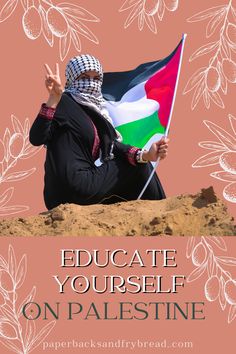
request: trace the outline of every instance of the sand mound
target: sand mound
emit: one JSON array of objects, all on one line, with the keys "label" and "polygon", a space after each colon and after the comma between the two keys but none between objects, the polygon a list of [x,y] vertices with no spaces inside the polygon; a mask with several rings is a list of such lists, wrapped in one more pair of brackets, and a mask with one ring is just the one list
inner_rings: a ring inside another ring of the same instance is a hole
[{"label": "sand mound", "polygon": [[227,211],[227,207],[216,196],[212,187],[207,188],[196,195],[182,195],[175,197],[168,198],[161,201],[137,201],[117,203],[112,205],[100,205],[82,206],[71,204],[67,204],[61,205],[49,211],[36,216],[25,218],[2,219],[0,222],[0,236],[48,236],[52,235],[73,236],[143,236],[169,235],[190,236],[210,235],[221,236],[236,235],[236,227],[234,224],[234,218],[229,215]]}]

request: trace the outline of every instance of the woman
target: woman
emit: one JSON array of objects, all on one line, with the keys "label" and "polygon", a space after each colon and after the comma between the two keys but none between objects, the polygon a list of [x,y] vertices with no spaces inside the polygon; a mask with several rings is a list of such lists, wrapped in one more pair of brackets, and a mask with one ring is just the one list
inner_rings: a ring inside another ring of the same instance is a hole
[{"label": "woman", "polygon": [[[89,55],[81,55],[70,60],[66,68],[66,84],[64,92],[60,79],[58,63],[56,67],[56,74],[53,73],[47,64],[45,65],[47,73],[45,82],[49,95],[48,101],[43,105],[30,130],[30,142],[36,146],[44,144],[47,148],[45,167],[45,175],[44,198],[46,207],[50,209],[62,203],[74,203],[87,205],[97,203],[109,203],[121,200],[132,200],[137,198],[151,172],[152,167],[149,161],[155,161],[159,156],[162,160],[167,155],[168,141],[164,140],[154,143],[148,151],[143,151],[139,148],[121,143],[116,131],[113,126],[105,108],[105,103],[101,91],[103,76],[101,64],[97,59]],[[159,180],[155,174],[144,194],[142,199],[164,199],[165,195]],[[98,167],[94,163],[99,157],[103,163]]]}]

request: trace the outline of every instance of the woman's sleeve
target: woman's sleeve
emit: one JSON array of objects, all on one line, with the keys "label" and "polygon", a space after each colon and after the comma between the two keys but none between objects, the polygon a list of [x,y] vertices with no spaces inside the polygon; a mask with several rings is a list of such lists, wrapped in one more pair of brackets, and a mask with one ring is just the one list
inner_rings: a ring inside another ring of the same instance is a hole
[{"label": "woman's sleeve", "polygon": [[124,157],[129,163],[133,165],[137,165],[137,159],[136,161],[137,152],[141,150],[140,148],[136,147],[126,144],[120,143],[122,142],[115,141],[114,146],[114,151],[113,149],[115,156],[117,156]]},{"label": "woman's sleeve", "polygon": [[52,136],[53,126],[53,124],[52,124],[56,109],[49,107],[46,106],[46,104],[42,104],[40,111],[35,120],[30,130],[29,137],[30,143],[35,146],[46,144],[49,142]]}]

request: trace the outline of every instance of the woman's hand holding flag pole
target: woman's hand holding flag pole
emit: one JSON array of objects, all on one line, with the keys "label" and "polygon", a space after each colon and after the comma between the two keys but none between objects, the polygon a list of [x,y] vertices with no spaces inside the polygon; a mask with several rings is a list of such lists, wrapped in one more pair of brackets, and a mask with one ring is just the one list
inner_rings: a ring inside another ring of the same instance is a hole
[{"label": "woman's hand holding flag pole", "polygon": [[[182,41],[181,53],[180,54],[178,70],[175,86],[173,98],[171,108],[169,117],[165,133],[163,137],[160,141],[161,142],[162,140],[168,142],[167,138],[169,130],[173,112],[174,105],[176,97],[177,89],[179,80],[180,72],[183,56],[183,55],[185,40],[187,36],[187,34],[183,34]],[[153,169],[147,181],[137,199],[138,201],[142,197],[154,174],[156,171],[160,161],[161,157],[159,156],[156,161]]]}]

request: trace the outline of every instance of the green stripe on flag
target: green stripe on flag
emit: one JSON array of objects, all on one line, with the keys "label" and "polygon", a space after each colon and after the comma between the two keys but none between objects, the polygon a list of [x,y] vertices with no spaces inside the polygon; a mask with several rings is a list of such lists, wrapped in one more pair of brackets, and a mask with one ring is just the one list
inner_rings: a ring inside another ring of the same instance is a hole
[{"label": "green stripe on flag", "polygon": [[142,119],[136,120],[132,122],[115,127],[121,134],[123,138],[123,144],[129,144],[136,147],[143,148],[152,136],[157,133],[161,134],[165,134],[165,128],[161,124],[157,112],[155,112],[149,116]]}]

